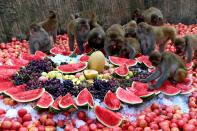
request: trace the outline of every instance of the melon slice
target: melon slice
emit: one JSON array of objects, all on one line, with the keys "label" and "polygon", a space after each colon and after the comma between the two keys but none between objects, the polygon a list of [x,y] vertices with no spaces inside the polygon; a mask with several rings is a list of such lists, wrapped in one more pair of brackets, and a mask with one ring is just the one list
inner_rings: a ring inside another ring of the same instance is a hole
[{"label": "melon slice", "polygon": [[50,111],[54,112],[58,112],[62,109],[59,108],[59,102],[62,98],[61,94],[59,97],[55,99],[55,100],[51,106]]},{"label": "melon slice", "polygon": [[124,65],[120,65],[119,67],[115,68],[114,73],[122,77],[124,77],[128,75],[129,71],[129,70],[126,64],[122,64]]},{"label": "melon slice", "polygon": [[104,98],[104,102],[107,108],[111,110],[119,110],[121,107],[121,103],[119,99],[118,99],[114,93],[109,90],[106,94]]},{"label": "melon slice", "polygon": [[41,51],[36,51],[35,54],[35,56],[40,57],[42,59],[44,59],[47,55]]},{"label": "melon slice", "polygon": [[8,77],[10,77],[19,70],[20,66],[15,66],[7,65],[4,65],[0,66],[0,74],[1,78],[4,77],[10,78]]},{"label": "melon slice", "polygon": [[84,70],[84,72],[83,72],[85,77],[87,78],[85,79],[93,79],[97,77],[98,75],[98,71],[94,70]]},{"label": "melon slice", "polygon": [[186,85],[182,83],[178,83],[176,86],[176,88],[180,89],[181,90],[181,94],[188,94],[194,91],[194,90],[191,85]]},{"label": "melon slice", "polygon": [[150,97],[151,96],[155,94],[155,92],[153,91],[148,91],[149,85],[147,83],[143,83],[134,81],[132,84],[132,86],[126,89],[132,92],[136,95],[142,98]]},{"label": "melon slice", "polygon": [[50,51],[51,54],[55,55],[59,54],[67,56],[69,56],[73,53],[72,52],[65,49],[62,49],[57,47],[53,47]]},{"label": "melon slice", "polygon": [[28,65],[29,61],[27,60],[21,59],[13,58],[9,60],[10,65],[23,66],[24,66]]},{"label": "melon slice", "polygon": [[37,89],[32,90],[16,93],[17,94],[12,94],[11,98],[16,101],[19,102],[30,102],[38,99],[42,96],[45,91],[45,88],[39,88]]},{"label": "melon slice", "polygon": [[36,60],[40,60],[41,58],[41,57],[37,55],[38,56],[27,53],[21,53],[19,57],[21,59],[28,60],[29,61]]},{"label": "melon slice", "polygon": [[149,60],[149,56],[139,56],[141,57],[136,58],[139,63],[143,63],[149,68],[153,68],[152,64]]},{"label": "melon slice", "polygon": [[83,70],[87,67],[87,62],[78,62],[80,63],[75,63],[71,64],[63,65],[58,66],[57,68],[60,72],[69,74],[70,73],[75,73],[79,72]]},{"label": "melon slice", "polygon": [[179,89],[172,85],[170,81],[165,81],[162,85],[158,90],[162,92],[163,94],[171,96],[179,94],[181,92],[180,89]]},{"label": "melon slice", "polygon": [[126,64],[128,66],[133,66],[137,64],[137,61],[135,60],[123,58],[113,56],[109,56],[109,61],[113,64],[119,66],[123,64]]},{"label": "melon slice", "polygon": [[117,114],[114,112],[102,107],[98,106],[96,106],[95,109],[95,113],[96,117],[98,120],[99,121],[104,125],[110,128],[117,127],[121,125],[122,121],[122,117],[121,117]]},{"label": "melon slice", "polygon": [[77,108],[77,107],[73,99],[73,98],[70,93],[68,93],[63,97],[62,98],[59,102],[59,107],[64,110],[67,110],[71,112],[71,111],[75,111]]},{"label": "melon slice", "polygon": [[43,109],[47,109],[48,108],[52,105],[54,101],[52,95],[46,91],[45,91],[38,101],[36,105],[36,107]]},{"label": "melon slice", "polygon": [[6,81],[8,82],[1,82],[0,85],[0,93],[1,93],[9,89],[15,85],[10,81]]},{"label": "melon slice", "polygon": [[84,62],[88,62],[88,61],[90,57],[90,56],[84,54],[84,55],[81,56],[79,60],[79,61]]},{"label": "melon slice", "polygon": [[88,106],[92,108],[93,108],[94,104],[93,96],[92,95],[88,90],[89,89],[85,88],[77,95],[76,102],[76,104],[79,106]]},{"label": "melon slice", "polygon": [[4,95],[5,94],[11,97],[13,94],[17,94],[17,93],[25,91],[26,85],[27,84],[22,84],[24,85],[15,86],[4,91]]},{"label": "melon slice", "polygon": [[120,87],[118,87],[118,89],[116,91],[116,95],[118,99],[125,103],[132,104],[138,104],[143,102],[143,100],[138,96],[133,93],[126,90]]}]

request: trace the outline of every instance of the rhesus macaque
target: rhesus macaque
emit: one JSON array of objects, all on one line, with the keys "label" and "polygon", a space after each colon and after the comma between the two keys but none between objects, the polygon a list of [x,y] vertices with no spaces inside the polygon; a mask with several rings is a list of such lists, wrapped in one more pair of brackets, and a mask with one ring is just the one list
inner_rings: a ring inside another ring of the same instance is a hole
[{"label": "rhesus macaque", "polygon": [[123,25],[123,27],[125,31],[125,37],[132,37],[136,38],[136,33],[137,25],[136,21],[132,20],[125,25]]},{"label": "rhesus macaque", "polygon": [[151,61],[152,65],[156,67],[155,71],[147,78],[142,82],[150,82],[158,78],[158,79],[155,84],[150,85],[149,89],[158,89],[163,83],[165,81],[169,79],[176,82],[183,82],[187,75],[187,71],[184,63],[180,57],[173,53],[169,52],[164,52],[162,53],[158,52],[154,52],[150,55],[149,60]]},{"label": "rhesus macaque", "polygon": [[125,39],[124,43],[123,43],[121,48],[119,52],[120,52],[119,55],[120,53],[120,57],[132,59],[134,59],[136,56],[137,55],[141,53],[140,45],[139,41],[135,38],[129,37],[130,38],[125,38]]},{"label": "rhesus macaque", "polygon": [[186,35],[186,36],[182,38],[178,37],[175,39],[174,44],[174,45],[176,49],[176,54],[181,55],[179,56],[184,56],[184,54],[188,63],[192,61],[192,56],[194,56],[194,59],[197,59],[197,35]]},{"label": "rhesus macaque", "polygon": [[56,39],[58,26],[58,22],[56,12],[52,10],[50,10],[49,13],[49,15],[46,20],[43,21],[39,23],[45,30],[47,32],[48,32],[49,35],[53,36],[53,40],[55,41]]},{"label": "rhesus macaque", "polygon": [[30,27],[30,34],[29,43],[30,53],[33,54],[38,50],[43,52],[45,53],[49,53],[51,48],[52,48],[53,43],[53,39],[51,35],[50,37],[49,34],[38,24],[32,24]]},{"label": "rhesus macaque", "polygon": [[96,27],[100,27],[100,26],[97,21],[97,18],[96,13],[92,12],[89,19],[90,29],[92,29]]},{"label": "rhesus macaque", "polygon": [[132,19],[136,21],[137,23],[137,24],[142,22],[146,22],[151,25],[158,26],[163,25],[164,21],[163,19],[163,15],[161,11],[158,9],[154,7],[151,7],[143,11],[139,10],[141,9],[136,9],[133,14]]},{"label": "rhesus macaque", "polygon": [[152,26],[144,22],[141,22],[138,26],[136,33],[137,34],[137,38],[139,39],[142,51],[142,54],[146,55],[150,55],[151,52],[154,51],[156,43],[159,47],[159,51],[162,52],[165,50],[166,42],[169,40],[171,40],[173,43],[176,36],[176,29],[173,27],[162,25],[164,26]]},{"label": "rhesus macaque", "polygon": [[142,16],[143,16],[145,22],[147,22],[147,23],[152,25],[157,26],[163,25],[163,15],[161,11],[157,8],[153,7],[151,7],[147,9],[142,12]]},{"label": "rhesus macaque", "polygon": [[125,32],[123,28],[120,24],[114,24],[108,28],[106,32],[106,37],[105,41],[104,48],[106,55],[107,56],[119,56],[120,50],[124,42],[125,36]]},{"label": "rhesus macaque", "polygon": [[104,48],[105,36],[105,32],[102,27],[97,27],[93,28],[89,33],[88,36],[88,43],[89,47],[100,50]]},{"label": "rhesus macaque", "polygon": [[78,49],[79,47],[79,54],[82,54],[83,53],[85,49],[84,48],[84,43],[88,41],[87,40],[88,34],[90,30],[90,26],[88,20],[89,19],[81,18],[76,18],[78,19],[74,19],[69,22],[67,28],[69,40],[69,47],[72,52],[74,49],[74,42],[76,38]]}]

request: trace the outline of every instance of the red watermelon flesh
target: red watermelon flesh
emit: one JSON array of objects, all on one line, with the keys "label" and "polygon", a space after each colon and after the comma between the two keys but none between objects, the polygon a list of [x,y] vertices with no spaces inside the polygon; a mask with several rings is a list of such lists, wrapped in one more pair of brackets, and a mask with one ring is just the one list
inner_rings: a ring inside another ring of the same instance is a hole
[{"label": "red watermelon flesh", "polygon": [[180,89],[181,90],[181,94],[188,94],[192,92],[193,92],[194,89],[193,89],[191,85],[187,85],[180,83],[179,82],[176,86],[176,88]]},{"label": "red watermelon flesh", "polygon": [[149,68],[153,68],[152,64],[149,60],[149,56],[141,56],[137,58],[136,58],[138,62],[143,63]]},{"label": "red watermelon flesh", "polygon": [[187,63],[186,66],[187,70],[188,70],[192,69],[193,65],[193,62],[189,62],[191,63]]},{"label": "red watermelon flesh", "polygon": [[66,56],[70,56],[72,53],[72,52],[65,49],[60,48],[56,47],[53,47],[50,51],[50,53],[54,55],[61,54]]},{"label": "red watermelon flesh", "polygon": [[93,95],[92,97],[92,95],[88,90],[87,88],[84,88],[78,95],[76,100],[76,104],[79,106],[86,106],[87,105],[91,107],[92,109],[94,105]]},{"label": "red watermelon flesh", "polygon": [[123,58],[113,56],[109,56],[109,61],[113,64],[118,66],[124,64],[126,64],[128,66],[133,66],[137,64],[137,61],[135,60]]},{"label": "red watermelon flesh", "polygon": [[166,95],[167,95],[171,96],[176,95],[180,93],[180,89],[177,88],[173,85],[172,85],[170,81],[165,81],[162,85],[158,90],[165,94]]},{"label": "red watermelon flesh", "polygon": [[143,100],[138,96],[133,93],[126,90],[120,87],[118,87],[117,91],[116,89],[116,94],[117,98],[123,102],[130,104],[138,104],[143,102]]},{"label": "red watermelon flesh", "polygon": [[[83,53],[86,53],[87,54],[93,51],[93,49],[89,47],[88,48],[88,44],[84,44],[84,47],[85,49]],[[79,48],[77,46],[76,49],[73,51],[77,54],[79,54]]]},{"label": "red watermelon flesh", "polygon": [[21,59],[13,58],[11,59],[10,60],[10,65],[22,66],[26,66],[29,62],[28,60]]},{"label": "red watermelon flesh", "polygon": [[37,107],[41,108],[45,108],[45,109],[50,107],[53,103],[54,102],[53,98],[51,94],[45,91],[38,101],[36,105]]},{"label": "red watermelon flesh", "polygon": [[96,118],[104,125],[110,128],[117,127],[122,123],[122,119],[119,115],[114,112],[102,107],[98,106],[96,106],[95,109]]},{"label": "red watermelon flesh", "polygon": [[104,102],[108,109],[109,108],[111,110],[119,110],[121,106],[121,102],[120,101],[116,96],[114,93],[109,90],[106,94],[104,98]]},{"label": "red watermelon flesh", "polygon": [[20,55],[20,59],[28,60],[29,61],[36,60],[40,60],[42,58],[39,56],[34,55],[27,53],[21,53]]},{"label": "red watermelon flesh", "polygon": [[129,70],[126,64],[122,64],[124,65],[121,65],[114,70],[114,74],[115,73],[118,75],[123,77],[128,75],[129,71]]},{"label": "red watermelon flesh", "polygon": [[132,92],[136,95],[142,98],[145,98],[150,96],[154,94],[154,91],[148,91],[149,85],[147,83],[143,83],[134,81],[132,84],[132,86],[126,89]]},{"label": "red watermelon flesh", "polygon": [[46,54],[41,51],[36,51],[35,54],[35,56],[40,57],[42,59],[47,56]]},{"label": "red watermelon flesh", "polygon": [[87,55],[82,55],[79,60],[82,62],[87,62],[88,61],[90,57]]},{"label": "red watermelon flesh", "polygon": [[70,93],[68,93],[63,97],[62,98],[59,102],[59,107],[65,110],[66,108],[66,110],[72,108],[78,109],[77,108],[77,107],[74,100],[73,99],[73,98]]},{"label": "red watermelon flesh", "polygon": [[17,94],[17,93],[25,91],[26,85],[27,84],[22,84],[24,85],[14,86],[13,87],[8,89],[5,91],[4,90],[4,94],[5,94],[11,97],[13,94]]},{"label": "red watermelon flesh", "polygon": [[62,98],[61,94],[59,97],[55,99],[55,100],[51,106],[52,110],[59,111],[60,111],[59,104],[59,102]]},{"label": "red watermelon flesh", "polygon": [[17,94],[12,94],[11,98],[12,96],[12,100],[13,99],[18,102],[30,102],[40,98],[43,94],[45,91],[45,89],[43,88],[40,88],[32,90],[16,93]]},{"label": "red watermelon flesh", "polygon": [[1,82],[0,85],[0,93],[1,93],[10,88],[14,86],[14,84],[10,81],[6,81],[8,82]]},{"label": "red watermelon flesh", "polygon": [[77,63],[69,64],[65,65],[61,65],[57,67],[58,70],[63,73],[75,73],[83,70],[87,67],[87,63],[85,62],[81,62]]}]

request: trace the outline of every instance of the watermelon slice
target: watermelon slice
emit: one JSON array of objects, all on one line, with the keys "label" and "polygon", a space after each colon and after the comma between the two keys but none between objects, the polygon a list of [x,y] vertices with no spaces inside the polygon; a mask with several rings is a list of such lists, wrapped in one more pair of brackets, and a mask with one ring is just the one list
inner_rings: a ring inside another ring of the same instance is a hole
[{"label": "watermelon slice", "polygon": [[0,85],[0,93],[1,93],[9,89],[15,85],[10,81],[6,81],[8,82],[1,82]]},{"label": "watermelon slice", "polygon": [[66,74],[71,73],[76,73],[83,70],[87,67],[87,62],[81,62],[77,63],[69,64],[65,65],[61,65],[57,67],[58,70],[63,73],[68,73]]},{"label": "watermelon slice", "polygon": [[65,49],[62,49],[57,47],[53,47],[50,51],[51,54],[55,55],[59,54],[67,56],[69,56],[73,53],[72,52]]},{"label": "watermelon slice", "polygon": [[170,81],[165,81],[162,85],[158,90],[162,92],[163,94],[171,96],[179,94],[181,92],[180,89],[179,89],[172,85]]},{"label": "watermelon slice", "polygon": [[151,96],[155,94],[154,91],[148,91],[149,85],[147,83],[143,83],[134,81],[132,84],[132,86],[126,89],[132,92],[136,95],[142,98],[146,98]]},{"label": "watermelon slice", "polygon": [[122,64],[124,65],[120,65],[119,67],[115,68],[114,73],[122,77],[124,77],[128,75],[129,71],[129,70],[126,64]]},{"label": "watermelon slice", "polygon": [[117,91],[116,89],[116,94],[117,98],[123,102],[130,104],[138,104],[143,102],[143,100],[139,97],[133,93],[126,90],[120,87],[118,87]]},{"label": "watermelon slice", "polygon": [[38,101],[36,105],[36,107],[43,109],[47,109],[48,108],[52,105],[54,101],[52,95],[46,91],[45,91]]},{"label": "watermelon slice", "polygon": [[40,57],[42,59],[44,59],[47,55],[41,51],[36,51],[35,54],[35,56]]},{"label": "watermelon slice", "polygon": [[194,91],[194,90],[191,85],[186,85],[182,83],[178,83],[176,86],[176,88],[180,89],[181,90],[181,94],[188,94]]},{"label": "watermelon slice", "polygon": [[17,94],[17,93],[25,91],[26,85],[27,84],[22,84],[24,85],[15,86],[11,88],[8,88],[8,89],[4,91],[4,95],[5,94],[11,97],[13,94]]},{"label": "watermelon slice", "polygon": [[104,125],[110,128],[117,127],[121,125],[122,121],[122,117],[121,117],[117,114],[112,111],[109,110],[105,108],[98,106],[96,106],[95,109],[95,113],[96,117],[98,120],[99,121]]},{"label": "watermelon slice", "polygon": [[57,99],[56,97],[56,99],[51,106],[50,111],[54,112],[58,112],[62,109],[59,108],[59,102],[62,98],[61,94]]},{"label": "watermelon slice", "polygon": [[19,57],[21,59],[28,60],[29,61],[36,60],[40,60],[41,58],[41,57],[37,55],[38,56],[27,53],[21,53]]},{"label": "watermelon slice", "polygon": [[106,94],[104,98],[104,102],[107,108],[111,110],[119,110],[121,107],[121,103],[119,99],[118,99],[114,93],[109,90]]},{"label": "watermelon slice", "polygon": [[16,66],[6,65],[2,65],[4,66],[0,66],[0,76],[3,76],[0,78],[4,77],[8,77],[8,78],[12,76],[14,74],[19,70],[20,66]]},{"label": "watermelon slice", "polygon": [[152,64],[149,60],[149,56],[139,56],[141,57],[136,58],[139,63],[143,63],[149,68],[153,68]]},{"label": "watermelon slice", "polygon": [[77,95],[76,102],[76,104],[79,106],[91,106],[89,107],[93,108],[94,104],[93,96],[92,95],[88,90],[89,89],[85,88]]},{"label": "watermelon slice", "polygon": [[137,61],[135,60],[123,58],[113,56],[109,56],[109,61],[113,64],[119,66],[123,64],[126,64],[128,66],[133,66],[137,64]]},{"label": "watermelon slice", "polygon": [[186,65],[187,70],[189,70],[193,68],[194,63],[192,62],[188,63]]},{"label": "watermelon slice", "polygon": [[89,60],[90,56],[84,54],[84,55],[81,56],[79,60],[79,61],[83,62],[87,62]]},{"label": "watermelon slice", "polygon": [[24,66],[28,65],[29,61],[27,60],[21,59],[13,58],[9,60],[10,65],[23,66]]},{"label": "watermelon slice", "polygon": [[12,94],[11,98],[16,101],[19,102],[30,102],[40,98],[43,94],[45,92],[45,88],[39,88],[37,89],[32,90],[16,93],[17,94]]},{"label": "watermelon slice", "polygon": [[71,112],[71,111],[75,111],[77,108],[77,107],[74,100],[73,99],[73,98],[70,93],[68,93],[63,97],[62,98],[59,102],[59,107],[64,110],[67,110]]}]

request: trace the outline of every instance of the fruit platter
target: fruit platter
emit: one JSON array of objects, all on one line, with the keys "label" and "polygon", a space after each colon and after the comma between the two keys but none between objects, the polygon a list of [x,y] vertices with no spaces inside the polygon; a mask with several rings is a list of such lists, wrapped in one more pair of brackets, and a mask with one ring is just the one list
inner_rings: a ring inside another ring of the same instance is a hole
[{"label": "fruit platter", "polygon": [[[68,38],[66,34],[57,36],[57,40],[55,45],[50,51],[50,56],[38,50],[34,55],[28,53],[28,40],[19,41],[14,37],[11,42],[0,44],[0,112],[0,130],[39,131],[131,131],[178,131],[182,130],[187,131],[196,131],[197,123],[197,68],[194,68],[195,61],[187,64],[188,75],[184,82],[177,84],[173,84],[167,81],[157,90],[148,91],[149,84],[141,82],[155,70],[147,56],[142,55],[134,59],[129,59],[112,56],[106,58],[101,51],[87,50],[83,55],[77,55],[77,51],[71,52],[68,47]],[[187,34],[197,34],[197,25],[190,25],[178,24],[176,25],[169,25],[176,28],[180,36]],[[174,52],[175,49],[169,40],[167,50]]]}]

